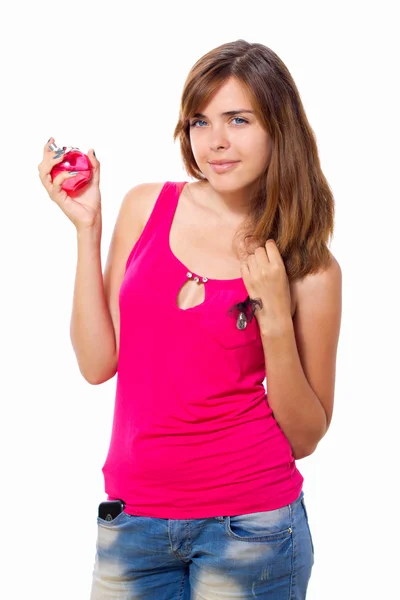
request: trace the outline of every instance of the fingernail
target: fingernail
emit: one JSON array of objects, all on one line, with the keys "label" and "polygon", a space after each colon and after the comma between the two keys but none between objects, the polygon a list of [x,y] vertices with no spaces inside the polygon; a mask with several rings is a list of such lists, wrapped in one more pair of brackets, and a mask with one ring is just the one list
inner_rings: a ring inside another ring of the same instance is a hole
[{"label": "fingernail", "polygon": [[47,142],[48,143],[51,139],[51,137],[50,137]]},{"label": "fingernail", "polygon": [[70,177],[71,176],[76,175],[80,172],[78,171],[73,171],[69,172]]},{"label": "fingernail", "polygon": [[96,155],[95,151],[93,149],[93,153],[96,158],[97,158]]}]

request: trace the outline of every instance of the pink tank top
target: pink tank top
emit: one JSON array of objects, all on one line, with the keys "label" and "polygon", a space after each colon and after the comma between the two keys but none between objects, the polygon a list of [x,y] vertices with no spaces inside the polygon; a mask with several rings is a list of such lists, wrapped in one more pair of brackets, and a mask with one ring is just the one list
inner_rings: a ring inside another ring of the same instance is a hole
[{"label": "pink tank top", "polygon": [[[238,327],[237,314],[227,312],[232,305],[245,300],[248,294],[242,279],[220,280],[209,278],[207,273],[194,273],[173,254],[169,242],[170,229],[181,192],[186,182],[166,182],[163,187],[144,229],[129,256],[119,298],[120,312],[120,346],[114,415],[110,447],[103,469],[106,492],[109,498],[119,498],[125,502],[127,512],[133,515],[175,519],[190,519],[242,514],[276,509],[293,502],[301,493],[303,478],[296,466],[288,440],[278,425],[269,406],[263,382],[266,376],[264,355],[257,319],[253,318],[244,329]],[[192,308],[180,309],[177,304],[178,292],[189,276],[199,276],[205,292],[205,302]]]}]

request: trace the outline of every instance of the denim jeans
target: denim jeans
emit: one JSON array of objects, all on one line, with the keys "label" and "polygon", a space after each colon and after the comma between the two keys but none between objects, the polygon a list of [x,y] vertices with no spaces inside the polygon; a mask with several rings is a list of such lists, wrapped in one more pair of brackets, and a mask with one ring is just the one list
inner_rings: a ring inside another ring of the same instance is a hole
[{"label": "denim jeans", "polygon": [[123,512],[110,522],[98,518],[98,534],[91,600],[243,600],[247,599],[290,600],[304,600],[314,561],[314,550],[304,498],[303,490],[297,500],[279,509],[236,516],[219,516],[211,518],[180,520],[135,516]]}]

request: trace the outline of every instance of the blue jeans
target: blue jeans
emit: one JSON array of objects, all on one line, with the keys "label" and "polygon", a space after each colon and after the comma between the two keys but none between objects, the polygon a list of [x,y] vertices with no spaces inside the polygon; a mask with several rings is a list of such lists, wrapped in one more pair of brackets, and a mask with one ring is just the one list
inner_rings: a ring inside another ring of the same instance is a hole
[{"label": "blue jeans", "polygon": [[302,600],[306,598],[306,592],[314,560],[314,549],[304,499],[303,490],[297,500],[281,509],[235,516],[223,516],[211,518],[180,520],[135,516],[122,512],[111,523],[98,518],[98,537],[91,600],[243,600],[247,599],[290,600]]}]

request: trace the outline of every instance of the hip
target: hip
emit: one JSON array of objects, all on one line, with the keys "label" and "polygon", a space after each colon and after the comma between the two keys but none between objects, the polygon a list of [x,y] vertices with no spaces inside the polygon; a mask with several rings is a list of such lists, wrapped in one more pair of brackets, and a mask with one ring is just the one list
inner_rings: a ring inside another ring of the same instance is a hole
[{"label": "hip", "polygon": [[[304,598],[314,562],[314,547],[302,490],[297,500],[276,510],[201,519],[164,519],[131,515],[124,512],[111,522],[98,519],[98,537],[92,596],[92,600],[118,597],[167,600],[176,597],[186,600],[190,598],[202,598],[212,600],[223,596],[241,599],[259,598],[300,600]],[[110,581],[114,587],[113,595],[102,595],[105,589],[110,594]]]}]

